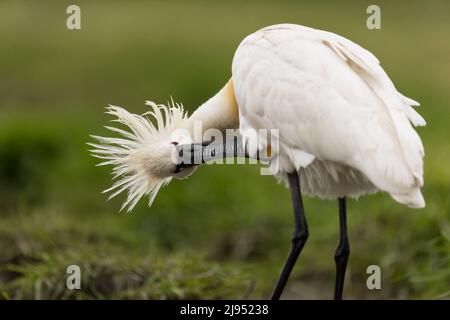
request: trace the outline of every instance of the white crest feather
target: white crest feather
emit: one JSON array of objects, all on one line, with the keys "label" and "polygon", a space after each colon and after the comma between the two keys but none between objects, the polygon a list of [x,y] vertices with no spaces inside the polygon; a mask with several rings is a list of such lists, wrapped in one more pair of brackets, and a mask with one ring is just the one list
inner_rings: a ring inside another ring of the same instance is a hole
[{"label": "white crest feather", "polygon": [[149,203],[150,207],[159,189],[171,181],[172,177],[171,172],[173,165],[170,161],[171,144],[169,140],[172,132],[181,126],[187,116],[181,104],[175,103],[171,100],[167,105],[158,105],[150,100],[145,103],[152,109],[141,115],[133,114],[118,106],[109,106],[106,113],[117,117],[113,121],[118,122],[128,127],[130,131],[114,127],[104,126],[109,130],[120,135],[120,137],[110,137],[90,136],[98,141],[98,143],[87,143],[95,149],[89,150],[93,156],[104,160],[98,166],[109,165],[114,165],[112,173],[117,181],[109,188],[103,191],[104,193],[111,192],[108,200],[128,189],[128,195],[120,210],[126,207],[128,212],[132,210],[141,197],[145,195],[149,196]]}]

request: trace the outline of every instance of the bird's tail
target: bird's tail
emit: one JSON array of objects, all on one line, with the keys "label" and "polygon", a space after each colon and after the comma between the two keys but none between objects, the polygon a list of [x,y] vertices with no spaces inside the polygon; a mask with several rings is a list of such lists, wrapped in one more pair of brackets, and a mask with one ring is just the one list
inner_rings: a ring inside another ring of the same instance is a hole
[{"label": "bird's tail", "polygon": [[400,203],[404,204],[411,208],[424,208],[425,206],[425,201],[420,189],[420,187],[417,187],[413,189],[408,193],[404,194],[398,194],[390,193],[393,199]]}]

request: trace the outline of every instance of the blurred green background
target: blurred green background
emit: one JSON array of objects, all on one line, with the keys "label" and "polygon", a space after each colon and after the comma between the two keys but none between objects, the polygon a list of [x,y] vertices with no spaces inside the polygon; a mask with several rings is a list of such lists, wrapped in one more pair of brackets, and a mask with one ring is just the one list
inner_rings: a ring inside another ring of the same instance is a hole
[{"label": "blurred green background", "polygon": [[[149,298],[154,299],[195,298],[267,298],[288,252],[293,224],[289,193],[270,176],[260,176],[258,166],[204,166],[187,181],[174,181],[160,192],[152,208],[147,208],[145,200],[130,214],[118,213],[123,196],[108,202],[100,192],[110,184],[109,168],[95,167],[96,161],[87,153],[89,134],[108,134],[103,127],[111,118],[103,113],[108,103],[120,105],[136,113],[144,113],[146,99],[164,103],[171,95],[191,111],[215,93],[229,79],[232,57],[239,42],[247,35],[264,26],[286,22],[301,24],[338,33],[362,45],[376,55],[400,91],[423,104],[418,111],[425,117],[429,126],[418,129],[426,148],[424,196],[427,202],[426,210],[412,210],[398,204],[384,193],[348,202],[351,252],[344,297],[365,299],[450,298],[450,227],[449,218],[450,152],[449,127],[450,107],[450,2],[434,1],[330,1],[290,2],[134,1],[75,1],[81,7],[82,30],[70,31],[65,28],[67,6],[74,1],[1,1],[0,9],[0,298]],[[334,250],[338,241],[337,203],[305,198],[310,237],[285,293],[285,298],[331,298],[334,284]],[[66,290],[66,267],[75,263],[82,268],[82,290]],[[371,291],[366,288],[366,268],[372,264],[380,265],[382,272],[382,289]],[[380,4],[382,15],[382,30],[366,29],[368,4]]]}]

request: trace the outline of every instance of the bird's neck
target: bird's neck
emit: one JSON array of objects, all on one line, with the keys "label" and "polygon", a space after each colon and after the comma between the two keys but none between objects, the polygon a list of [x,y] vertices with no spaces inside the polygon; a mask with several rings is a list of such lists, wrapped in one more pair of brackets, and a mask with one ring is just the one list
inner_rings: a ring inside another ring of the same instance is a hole
[{"label": "bird's neck", "polygon": [[[192,114],[185,122],[185,128],[189,130],[193,136],[195,142],[199,142],[199,126],[201,123],[201,135],[207,130],[212,129],[220,130],[224,134],[226,129],[237,129],[239,126],[239,117],[238,106],[235,98],[232,78],[230,79],[224,87],[214,96],[204,103],[196,110]],[[197,133],[193,131],[197,129]]]}]

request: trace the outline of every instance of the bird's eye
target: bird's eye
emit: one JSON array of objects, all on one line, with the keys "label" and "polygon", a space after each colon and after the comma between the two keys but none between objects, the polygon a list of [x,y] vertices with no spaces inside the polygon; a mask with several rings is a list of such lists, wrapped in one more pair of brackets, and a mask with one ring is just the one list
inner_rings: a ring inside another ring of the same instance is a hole
[{"label": "bird's eye", "polygon": [[181,163],[176,166],[174,171],[172,172],[175,173],[179,173],[185,169],[187,169],[191,168],[195,166],[194,164],[187,164]]}]

